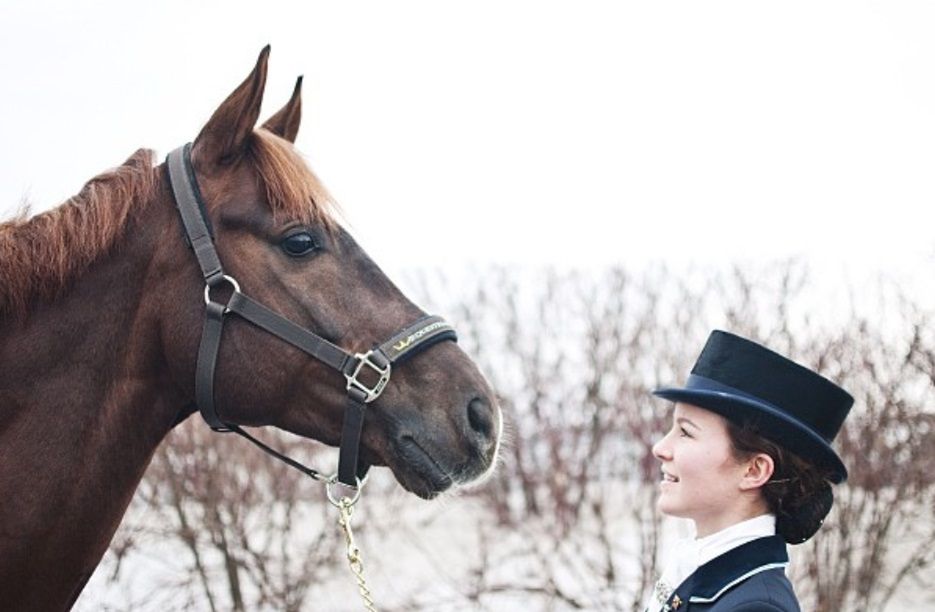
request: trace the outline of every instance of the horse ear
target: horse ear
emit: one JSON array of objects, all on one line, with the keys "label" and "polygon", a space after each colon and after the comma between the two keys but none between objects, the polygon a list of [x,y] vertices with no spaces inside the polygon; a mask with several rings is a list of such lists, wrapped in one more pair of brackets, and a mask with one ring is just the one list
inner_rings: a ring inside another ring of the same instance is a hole
[{"label": "horse ear", "polygon": [[196,138],[193,147],[193,158],[215,163],[226,163],[238,157],[243,151],[258,119],[266,81],[268,58],[271,46],[268,45],[262,49],[254,69],[241,85],[231,93],[225,101],[219,106]]},{"label": "horse ear", "polygon": [[293,93],[287,104],[266,121],[263,125],[264,128],[277,135],[293,143],[295,142],[301,120],[301,89],[303,77],[299,75]]}]

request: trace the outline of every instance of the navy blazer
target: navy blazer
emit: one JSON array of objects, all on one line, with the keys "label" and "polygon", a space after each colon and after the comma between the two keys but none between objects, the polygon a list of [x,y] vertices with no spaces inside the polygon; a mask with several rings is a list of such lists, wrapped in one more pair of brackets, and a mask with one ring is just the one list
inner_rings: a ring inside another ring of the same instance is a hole
[{"label": "navy blazer", "polygon": [[667,601],[668,609],[677,612],[801,612],[791,584],[784,572],[789,560],[784,539],[776,535],[756,539],[729,551],[701,566],[675,589]]}]

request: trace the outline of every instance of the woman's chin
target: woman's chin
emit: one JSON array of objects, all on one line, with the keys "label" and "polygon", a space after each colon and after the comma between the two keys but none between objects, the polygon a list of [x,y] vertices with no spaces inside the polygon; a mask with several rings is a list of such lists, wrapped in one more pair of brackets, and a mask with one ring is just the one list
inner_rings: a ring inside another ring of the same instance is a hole
[{"label": "woman's chin", "polygon": [[663,514],[673,517],[685,518],[684,508],[678,502],[670,493],[662,492],[657,499],[656,506],[657,510]]}]

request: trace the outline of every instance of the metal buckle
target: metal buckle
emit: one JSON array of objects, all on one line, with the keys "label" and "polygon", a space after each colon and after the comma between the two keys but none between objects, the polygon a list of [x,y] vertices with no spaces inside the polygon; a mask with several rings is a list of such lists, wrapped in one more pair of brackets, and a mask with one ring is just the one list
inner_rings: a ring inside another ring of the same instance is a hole
[{"label": "metal buckle", "polygon": [[[359,360],[353,372],[351,375],[345,374],[347,381],[346,389],[350,391],[352,389],[356,389],[364,393],[366,396],[363,403],[369,403],[376,399],[382,392],[390,378],[391,370],[391,365],[388,363],[385,368],[380,368],[377,364],[370,360],[373,350],[371,350],[366,353],[356,353],[355,358]],[[365,364],[379,375],[379,379],[373,387],[369,388],[357,378]]]},{"label": "metal buckle", "polygon": [[[240,293],[240,286],[234,278],[226,274],[221,276],[215,284],[205,284],[204,297],[206,305],[212,303],[210,293],[211,289],[218,286],[222,282],[227,282],[231,287],[234,293]],[[224,315],[231,311],[229,308],[225,308]]]}]

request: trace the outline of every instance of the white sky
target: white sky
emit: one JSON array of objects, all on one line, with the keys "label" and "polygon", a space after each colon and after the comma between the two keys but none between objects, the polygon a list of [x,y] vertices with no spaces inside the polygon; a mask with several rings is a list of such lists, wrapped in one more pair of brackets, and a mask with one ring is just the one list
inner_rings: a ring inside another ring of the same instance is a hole
[{"label": "white sky", "polygon": [[404,266],[500,262],[528,264],[563,263],[588,266],[621,263],[758,260],[797,255],[834,274],[844,268],[882,272],[926,288],[935,262],[935,5],[928,2],[505,2],[156,2],[57,2],[30,0],[0,5],[0,214],[11,215],[25,195],[38,210],[60,203],[96,173],[120,163],[138,147],[155,148],[160,156],[193,137],[220,101],[247,75],[264,43],[273,44],[264,118],[286,101],[296,75],[305,74],[305,114],[298,145],[341,204],[352,229],[376,261],[391,271]]}]

